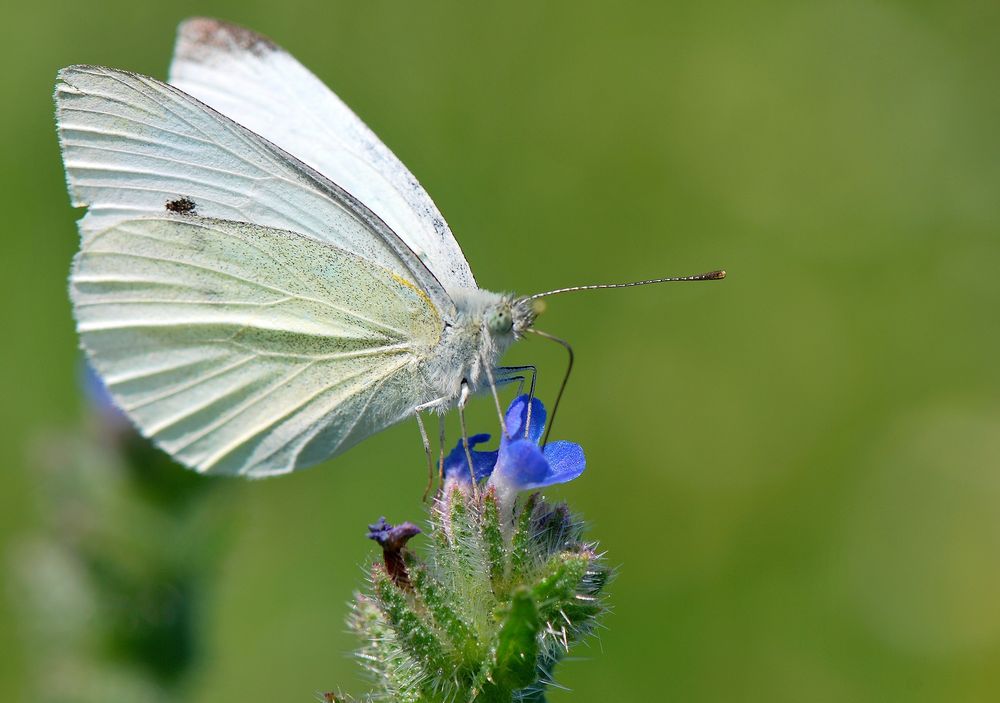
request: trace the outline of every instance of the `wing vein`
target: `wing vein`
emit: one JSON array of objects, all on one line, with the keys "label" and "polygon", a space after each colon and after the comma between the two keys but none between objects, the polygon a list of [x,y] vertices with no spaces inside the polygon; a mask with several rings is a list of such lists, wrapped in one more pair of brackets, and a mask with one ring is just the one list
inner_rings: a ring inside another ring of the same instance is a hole
[{"label": "wing vein", "polygon": [[[297,378],[314,366],[317,362],[310,362],[293,370],[289,373],[278,377],[264,388],[219,416],[189,437],[181,444],[173,447],[174,451],[181,452],[216,429],[221,427],[255,405],[263,398],[274,392],[277,388],[291,383]],[[261,433],[257,431],[252,433],[251,438]]]},{"label": "wing vein", "polygon": [[[306,406],[322,395],[339,386],[343,386],[352,381],[365,375],[368,371],[361,371],[355,374],[343,378],[334,383],[327,384],[293,405],[282,410],[281,414],[255,426],[230,442],[222,448],[204,460],[201,465],[203,471],[209,469],[226,456],[253,439],[269,428]],[[266,459],[273,455],[277,450],[262,458]]]},{"label": "wing vein", "polygon": [[[233,279],[252,286],[273,291],[289,297],[318,304],[361,322],[369,323],[378,327],[384,332],[392,334],[401,339],[407,337],[403,331],[367,318],[347,309],[337,306],[332,302],[296,293],[274,286],[206,266],[176,259],[159,256],[144,255],[132,252],[126,252],[88,248],[84,253],[88,256],[106,256],[132,258],[149,261],[169,263],[202,271],[212,274]],[[143,234],[135,233],[139,236],[143,236],[158,241],[164,241]]]},{"label": "wing vein", "polygon": [[[160,393],[145,398],[140,402],[125,406],[126,410],[132,412],[162,401],[177,395],[238,368],[253,360],[256,355],[252,355],[244,357],[204,375],[199,375],[187,382],[170,388]],[[113,385],[109,381],[109,386]]]}]

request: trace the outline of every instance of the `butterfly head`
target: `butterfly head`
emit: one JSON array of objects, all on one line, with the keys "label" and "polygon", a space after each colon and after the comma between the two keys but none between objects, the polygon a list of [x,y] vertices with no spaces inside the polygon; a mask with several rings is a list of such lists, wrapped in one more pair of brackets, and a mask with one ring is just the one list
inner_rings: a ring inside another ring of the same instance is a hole
[{"label": "butterfly head", "polygon": [[536,301],[526,298],[506,298],[486,310],[484,317],[484,322],[490,334],[494,337],[502,337],[510,334],[517,340],[528,330],[532,327],[537,317],[544,309],[544,304],[541,300]]}]

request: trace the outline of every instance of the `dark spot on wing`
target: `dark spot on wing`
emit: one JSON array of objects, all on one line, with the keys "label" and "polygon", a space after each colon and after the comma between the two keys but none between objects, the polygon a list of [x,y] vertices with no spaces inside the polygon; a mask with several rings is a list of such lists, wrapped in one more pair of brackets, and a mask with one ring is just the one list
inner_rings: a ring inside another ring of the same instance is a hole
[{"label": "dark spot on wing", "polygon": [[240,26],[208,18],[197,18],[185,22],[181,30],[183,44],[180,48],[181,52],[190,58],[201,59],[198,49],[208,47],[230,51],[247,51],[259,56],[263,56],[278,49],[277,45],[267,37]]},{"label": "dark spot on wing", "polygon": [[188,197],[184,197],[177,199],[168,201],[165,206],[168,211],[180,214],[195,214],[196,203]]}]

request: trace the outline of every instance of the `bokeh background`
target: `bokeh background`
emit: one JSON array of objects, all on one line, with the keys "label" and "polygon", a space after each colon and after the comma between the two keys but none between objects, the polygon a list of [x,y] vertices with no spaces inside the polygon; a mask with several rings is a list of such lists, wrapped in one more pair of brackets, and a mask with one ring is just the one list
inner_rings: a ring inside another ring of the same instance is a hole
[{"label": "bokeh background", "polygon": [[[0,366],[0,523],[6,577],[33,534],[52,534],[45,447],[86,424],[66,275],[77,241],[53,127],[51,90],[59,66],[95,62],[165,78],[176,22],[194,13],[221,16],[271,35],[335,89],[418,176],[448,219],[484,288],[530,292],[565,285],[729,269],[728,281],[554,297],[538,326],[573,341],[579,360],[553,435],[583,442],[590,464],[580,481],[551,491],[585,514],[619,572],[606,631],[560,670],[554,701],[987,701],[1000,699],[1000,275],[1000,50],[997,2],[834,2],[602,3],[188,2],[35,0],[5,9],[0,49],[3,235],[0,249],[3,362]],[[322,689],[364,690],[342,619],[374,550],[363,537],[365,522],[422,518],[423,460],[415,425],[407,422],[320,468],[280,479],[213,486],[227,534],[210,570],[205,604],[196,619],[199,663],[184,696],[195,702],[306,701]],[[32,614],[19,588],[5,584],[0,616],[0,699],[38,700],[38,648],[24,633]],[[532,339],[510,352],[509,361],[539,363],[542,398],[551,399],[565,362],[560,348]],[[214,543],[211,528],[159,532],[156,544]],[[488,401],[475,408],[476,428],[492,429]]]}]

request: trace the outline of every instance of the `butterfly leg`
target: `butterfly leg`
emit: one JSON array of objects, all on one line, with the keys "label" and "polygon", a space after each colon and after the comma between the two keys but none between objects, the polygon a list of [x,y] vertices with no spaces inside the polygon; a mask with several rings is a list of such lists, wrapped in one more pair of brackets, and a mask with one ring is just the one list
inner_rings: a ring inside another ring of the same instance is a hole
[{"label": "butterfly leg", "polygon": [[521,396],[526,378],[526,374],[530,374],[527,415],[525,426],[525,438],[527,438],[531,422],[532,402],[535,396],[537,369],[534,365],[526,365],[524,366],[502,367],[497,368],[500,383],[509,382],[516,380],[520,381],[517,395]]},{"label": "butterfly leg", "polygon": [[497,387],[499,389],[510,383],[518,382],[518,389],[515,397],[522,395],[524,384],[526,380],[526,376],[520,375],[512,375],[514,376],[502,377],[497,377]]},{"label": "butterfly leg", "polygon": [[[428,482],[421,501],[426,501],[433,484],[434,472],[432,454],[429,439],[421,413],[431,409],[439,405],[445,401],[443,397],[416,407],[414,413],[417,421],[427,460],[428,468]],[[439,473],[443,473],[443,452],[439,460]],[[443,422],[439,421],[442,432],[442,453],[443,451]]]},{"label": "butterfly leg", "polygon": [[519,381],[517,396],[523,394],[524,384],[528,379],[530,373],[529,394],[529,398],[533,398],[535,393],[537,370],[534,365],[499,367],[496,369],[498,377],[498,384],[508,383],[515,381]]},{"label": "butterfly leg", "polygon": [[478,489],[475,476],[474,465],[469,445],[467,428],[465,416],[465,406],[467,405],[471,392],[467,383],[463,380],[461,387],[461,391],[457,405],[459,416],[463,444],[468,464],[472,484],[473,496],[478,499]]},{"label": "butterfly leg", "polygon": [[439,451],[438,474],[439,480],[442,484],[444,479],[443,470],[446,448],[446,442],[445,433],[446,429],[444,416],[439,414],[438,417],[439,439]]},{"label": "butterfly leg", "polygon": [[487,377],[495,404],[499,419],[502,433],[504,437],[509,437],[506,426],[504,414],[500,403],[496,379],[494,373],[489,364],[484,364],[483,367],[486,373]]},{"label": "butterfly leg", "polygon": [[434,473],[432,456],[430,443],[423,420],[419,412],[415,414],[418,425],[426,456],[428,469],[428,480],[421,501],[426,502],[433,484]]}]

